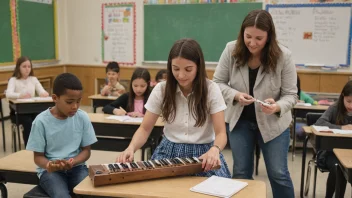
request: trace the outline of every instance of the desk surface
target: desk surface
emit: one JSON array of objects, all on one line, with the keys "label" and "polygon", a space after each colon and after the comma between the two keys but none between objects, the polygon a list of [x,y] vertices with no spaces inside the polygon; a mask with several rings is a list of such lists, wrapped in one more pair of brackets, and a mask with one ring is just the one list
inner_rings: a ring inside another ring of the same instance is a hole
[{"label": "desk surface", "polygon": [[[91,122],[96,123],[116,124],[127,124],[131,125],[131,124],[135,125],[139,125],[142,123],[128,122],[123,122],[116,120],[106,119],[106,117],[112,116],[111,114],[93,113],[88,113],[89,119],[90,117]],[[161,117],[160,116],[155,124],[155,126],[162,127],[164,126],[164,122],[163,122]]]},{"label": "desk surface", "polygon": [[308,134],[312,133],[312,128],[309,126],[303,126],[303,128],[304,132]]},{"label": "desk surface", "polygon": [[97,95],[92,95],[88,97],[89,99],[100,100],[112,100],[112,101],[117,99],[119,97],[115,96],[103,96],[99,94],[95,94]]},{"label": "desk surface", "polygon": [[335,137],[339,137],[352,138],[352,134],[336,134],[332,133],[320,132],[316,131],[312,126],[311,129],[314,135],[315,134],[316,136],[320,136]]},{"label": "desk surface", "polygon": [[345,168],[352,169],[352,150],[350,149],[333,149],[333,151],[336,156],[340,162]]},{"label": "desk surface", "polygon": [[23,172],[36,172],[36,167],[37,167],[34,162],[34,158],[33,153],[32,151],[22,150],[17,152],[16,152],[2,158],[0,158],[0,170],[16,171]]},{"label": "desk surface", "polygon": [[328,109],[329,107],[330,106],[322,105],[317,105],[307,106],[299,105],[295,105],[294,108],[296,110],[323,110],[321,111],[325,110],[324,111]]},{"label": "desk surface", "polygon": [[31,104],[36,103],[54,103],[53,100],[44,100],[28,101],[19,101],[16,99],[8,99],[9,103],[16,104],[26,104],[24,103],[28,104],[27,103]]},{"label": "desk surface", "polygon": [[[115,185],[111,185],[99,187],[94,187],[89,177],[87,177],[78,185],[74,189],[75,194],[91,195],[100,196],[123,197],[172,197],[213,197],[206,195],[192,192],[189,190],[190,188],[207,179],[208,178],[202,177],[177,177],[162,179],[158,179],[146,181],[134,182],[122,184]],[[232,197],[245,198],[249,197],[254,198],[262,198],[266,197],[266,186],[264,182],[255,180],[238,180],[247,182],[249,185],[239,192]]]}]

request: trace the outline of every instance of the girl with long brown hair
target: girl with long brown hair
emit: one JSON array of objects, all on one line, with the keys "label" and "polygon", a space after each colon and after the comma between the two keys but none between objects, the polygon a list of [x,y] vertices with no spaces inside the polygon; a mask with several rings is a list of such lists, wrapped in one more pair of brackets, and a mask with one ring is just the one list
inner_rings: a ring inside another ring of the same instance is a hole
[{"label": "girl with long brown hair", "polygon": [[[199,45],[195,40],[189,39],[182,39],[175,42],[169,53],[167,68],[167,81],[158,83],[152,92],[145,106],[147,110],[145,116],[141,125],[134,135],[129,147],[117,158],[118,162],[132,161],[134,152],[144,145],[159,116],[162,115],[165,121],[164,134],[164,138],[158,146],[152,156],[152,159],[169,159],[177,157],[200,157],[203,161],[204,172],[196,175],[199,176],[208,176],[215,175],[225,177],[230,177],[230,173],[221,151],[225,147],[227,139],[224,117],[224,111],[226,107],[219,88],[215,83],[207,79],[203,54]],[[220,170],[211,170],[212,167],[221,164]]]}]

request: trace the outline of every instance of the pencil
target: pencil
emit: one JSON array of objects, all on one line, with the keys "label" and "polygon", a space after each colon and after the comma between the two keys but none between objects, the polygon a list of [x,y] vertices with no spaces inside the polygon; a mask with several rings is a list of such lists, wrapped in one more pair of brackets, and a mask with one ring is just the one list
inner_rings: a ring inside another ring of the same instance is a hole
[{"label": "pencil", "polygon": [[122,107],[118,108],[121,110],[126,114],[127,113]]}]

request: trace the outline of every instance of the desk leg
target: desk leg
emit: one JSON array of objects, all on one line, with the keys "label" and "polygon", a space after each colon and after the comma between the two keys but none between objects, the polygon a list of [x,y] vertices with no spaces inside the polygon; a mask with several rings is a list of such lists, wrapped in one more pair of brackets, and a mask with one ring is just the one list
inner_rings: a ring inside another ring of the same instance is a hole
[{"label": "desk leg", "polygon": [[[18,113],[16,112],[15,111],[16,115],[16,125],[18,138],[18,142],[19,150],[21,150],[20,139],[20,133],[19,122]],[[14,149],[16,153],[17,149],[16,136],[14,139]]]},{"label": "desk leg", "polygon": [[303,146],[302,162],[301,175],[301,182],[300,193],[300,197],[303,198],[304,182],[305,169],[306,159],[307,145],[309,138],[309,136],[306,136]]},{"label": "desk leg", "polygon": [[343,179],[345,179],[340,166],[337,164],[335,164],[336,172],[336,177],[335,192],[335,198],[342,198],[345,196],[341,194],[341,184],[342,186],[341,181]]},{"label": "desk leg", "polygon": [[0,99],[0,110],[1,118],[2,128],[3,144],[4,153],[6,150],[6,145],[5,138],[6,140],[5,136],[4,117],[3,113],[2,104],[1,97]]},{"label": "desk leg", "polygon": [[296,122],[297,112],[294,108],[293,110],[293,117],[294,115],[293,120],[293,135],[292,133],[293,137],[292,150],[292,161],[294,161],[295,155],[296,138]]},{"label": "desk leg", "polygon": [[93,112],[96,113],[96,111],[97,107],[95,106],[93,106]]},{"label": "desk leg", "polygon": [[7,193],[7,189],[4,183],[0,183],[0,186],[1,198],[7,198],[8,197]]}]

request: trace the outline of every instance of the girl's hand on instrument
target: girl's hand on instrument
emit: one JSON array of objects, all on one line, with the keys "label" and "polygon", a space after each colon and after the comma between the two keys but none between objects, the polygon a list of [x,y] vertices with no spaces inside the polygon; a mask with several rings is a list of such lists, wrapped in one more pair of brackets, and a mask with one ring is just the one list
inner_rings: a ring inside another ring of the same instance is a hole
[{"label": "girl's hand on instrument", "polygon": [[212,168],[221,164],[220,159],[220,155],[219,150],[215,147],[211,147],[208,152],[207,152],[198,158],[201,159],[202,159],[202,168],[203,168],[205,172],[211,170]]},{"label": "girl's hand on instrument", "polygon": [[116,162],[119,163],[133,162],[134,154],[134,150],[130,148],[128,148],[124,151],[117,157]]}]

